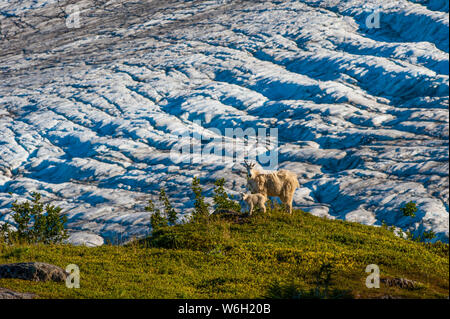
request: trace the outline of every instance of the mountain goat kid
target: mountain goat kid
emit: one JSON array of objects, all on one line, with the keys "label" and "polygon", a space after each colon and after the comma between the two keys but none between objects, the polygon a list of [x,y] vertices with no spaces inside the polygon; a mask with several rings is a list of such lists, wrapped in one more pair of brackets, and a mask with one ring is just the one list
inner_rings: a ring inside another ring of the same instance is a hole
[{"label": "mountain goat kid", "polygon": [[256,206],[261,209],[265,214],[266,212],[265,201],[266,203],[267,199],[264,195],[260,194],[250,194],[240,193],[242,198],[247,204],[249,207],[249,215],[252,215],[252,213],[254,206]]},{"label": "mountain goat kid", "polygon": [[259,193],[265,196],[266,198],[270,196],[279,197],[282,203],[286,205],[288,212],[292,215],[292,205],[294,192],[300,186],[296,174],[290,171],[284,169],[270,173],[262,173],[254,168],[256,164],[244,161],[244,165],[247,170],[248,189],[253,193]]}]

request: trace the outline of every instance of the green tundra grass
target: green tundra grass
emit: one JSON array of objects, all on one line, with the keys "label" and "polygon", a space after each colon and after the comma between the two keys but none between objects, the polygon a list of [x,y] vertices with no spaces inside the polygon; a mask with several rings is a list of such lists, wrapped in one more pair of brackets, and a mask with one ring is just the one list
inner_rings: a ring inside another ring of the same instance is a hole
[{"label": "green tundra grass", "polygon": [[[449,244],[424,244],[400,238],[385,228],[368,226],[344,221],[323,219],[296,209],[292,216],[276,211],[264,216],[260,214],[236,220],[215,217],[204,223],[190,223],[164,228],[155,232],[152,237],[123,246],[107,245],[93,248],[64,245],[0,245],[0,263],[35,261],[47,262],[64,268],[69,264],[79,265],[81,276],[79,289],[67,289],[64,283],[45,283],[11,279],[0,279],[0,286],[17,291],[35,293],[41,298],[376,298],[389,297],[412,298],[447,298],[449,294]],[[379,288],[368,289],[365,284],[368,274],[364,271],[369,264],[379,265],[381,278],[405,278],[417,282],[414,288],[387,287],[382,281]]]}]

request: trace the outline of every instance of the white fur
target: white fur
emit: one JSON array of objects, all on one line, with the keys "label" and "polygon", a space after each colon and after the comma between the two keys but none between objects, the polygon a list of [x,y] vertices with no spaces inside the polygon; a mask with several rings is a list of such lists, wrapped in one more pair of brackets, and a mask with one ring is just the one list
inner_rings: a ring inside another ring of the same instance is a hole
[{"label": "white fur", "polygon": [[251,215],[254,207],[256,206],[261,209],[265,214],[266,212],[265,202],[267,201],[267,197],[262,194],[250,194],[252,193],[247,194],[241,193],[241,196],[244,201],[248,204],[249,208],[249,215]]},{"label": "white fur", "polygon": [[255,169],[255,163],[251,163],[243,162],[247,170],[247,181],[249,190],[253,193],[259,193],[266,197],[272,196],[279,197],[281,201],[285,204],[289,213],[292,214],[292,206],[293,196],[296,188],[300,187],[296,173],[286,170],[281,170],[271,173],[263,173]]}]

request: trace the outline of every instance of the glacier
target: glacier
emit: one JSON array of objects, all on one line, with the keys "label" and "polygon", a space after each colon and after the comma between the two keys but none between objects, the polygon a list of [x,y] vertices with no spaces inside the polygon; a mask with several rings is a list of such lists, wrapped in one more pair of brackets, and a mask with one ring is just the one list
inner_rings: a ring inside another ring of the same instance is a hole
[{"label": "glacier", "polygon": [[[179,139],[196,133],[222,139],[226,128],[278,128],[278,138],[273,150],[278,155],[278,166],[298,173],[301,187],[295,193],[294,206],[318,216],[379,226],[384,222],[418,235],[431,230],[437,234],[434,240],[449,241],[448,179],[449,175],[449,0],[303,0],[268,1],[248,0],[179,0],[130,2],[123,0],[74,1],[62,0],[1,0],[0,9],[0,221],[12,221],[11,203],[25,199],[33,191],[39,191],[45,200],[62,207],[69,219],[70,243],[94,246],[104,242],[121,243],[149,234],[149,215],[144,208],[149,198],[156,198],[160,188],[164,187],[177,210],[185,217],[193,208],[193,197],[190,187],[193,176],[199,176],[209,201],[215,179],[225,177],[227,190],[233,195],[245,190],[246,180],[242,166],[231,157],[210,155],[187,162],[175,162],[170,155],[175,143],[187,144],[190,139]],[[67,23],[69,5],[77,5],[80,26],[74,27]],[[399,208],[413,200],[419,209],[415,217],[403,216]]]}]

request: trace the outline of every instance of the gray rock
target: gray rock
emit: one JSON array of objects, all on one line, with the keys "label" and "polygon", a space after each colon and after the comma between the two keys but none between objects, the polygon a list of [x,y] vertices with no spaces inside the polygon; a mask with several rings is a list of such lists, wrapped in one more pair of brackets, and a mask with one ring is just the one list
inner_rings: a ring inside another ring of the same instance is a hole
[{"label": "gray rock", "polygon": [[56,266],[50,264],[39,262],[30,262],[26,263],[18,263],[4,264],[0,265],[0,278],[8,278],[21,279],[35,281],[54,281],[58,282],[65,281],[68,274],[62,269]]},{"label": "gray rock", "polygon": [[398,287],[404,289],[414,289],[418,287],[418,283],[414,281],[404,278],[382,278],[381,281],[383,283],[387,286],[392,287]]},{"label": "gray rock", "polygon": [[66,243],[67,243],[78,246],[82,246],[93,247],[100,246],[104,244],[104,239],[100,236],[87,232],[75,232],[77,233],[72,233],[66,241]]},{"label": "gray rock", "polygon": [[0,286],[0,299],[32,299],[37,296],[34,294],[28,293],[24,293],[16,292],[5,288],[1,288]]}]

